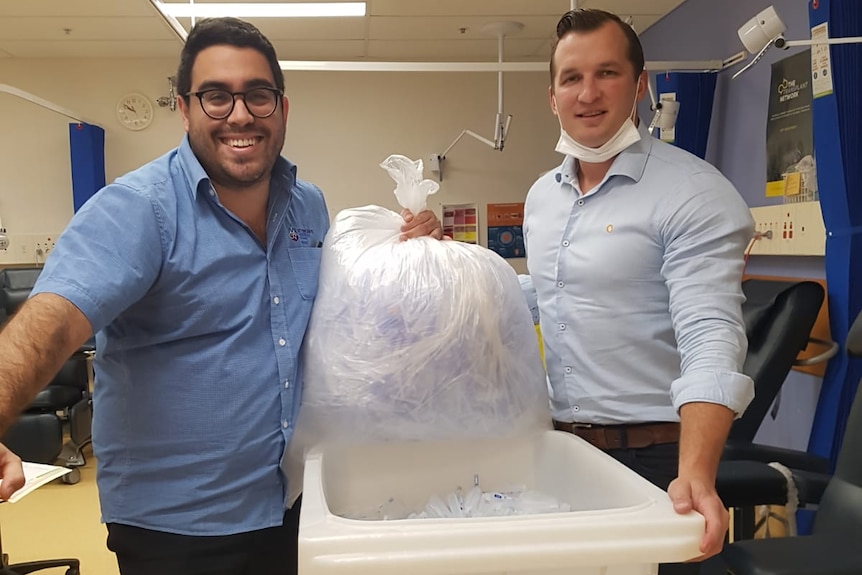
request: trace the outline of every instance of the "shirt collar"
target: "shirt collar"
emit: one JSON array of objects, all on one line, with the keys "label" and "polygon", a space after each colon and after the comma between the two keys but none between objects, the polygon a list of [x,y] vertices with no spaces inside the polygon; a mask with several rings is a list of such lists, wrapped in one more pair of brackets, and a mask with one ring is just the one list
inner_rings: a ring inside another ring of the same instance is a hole
[{"label": "shirt collar", "polygon": [[[641,140],[633,144],[621,152],[614,160],[606,176],[605,181],[610,177],[616,175],[626,176],[635,181],[639,181],[645,170],[647,160],[653,144],[653,139],[644,122],[639,122],[638,129],[641,136]],[[560,183],[568,183],[573,180],[577,171],[577,160],[567,154],[555,174],[556,181]]]},{"label": "shirt collar", "polygon": [[[187,133],[183,138],[178,150],[178,154],[185,178],[195,198],[199,192],[208,192],[211,184],[208,176],[190,146]],[[290,192],[296,180],[297,167],[285,158],[278,156],[273,168],[271,188],[277,191]]]}]

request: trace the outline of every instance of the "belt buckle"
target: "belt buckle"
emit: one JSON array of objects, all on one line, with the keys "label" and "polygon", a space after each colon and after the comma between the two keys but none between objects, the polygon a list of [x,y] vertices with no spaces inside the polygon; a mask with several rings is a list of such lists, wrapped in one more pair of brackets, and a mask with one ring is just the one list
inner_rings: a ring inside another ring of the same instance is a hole
[{"label": "belt buckle", "polygon": [[573,428],[578,428],[589,429],[593,427],[593,424],[589,423],[582,423],[574,422],[571,424]]}]

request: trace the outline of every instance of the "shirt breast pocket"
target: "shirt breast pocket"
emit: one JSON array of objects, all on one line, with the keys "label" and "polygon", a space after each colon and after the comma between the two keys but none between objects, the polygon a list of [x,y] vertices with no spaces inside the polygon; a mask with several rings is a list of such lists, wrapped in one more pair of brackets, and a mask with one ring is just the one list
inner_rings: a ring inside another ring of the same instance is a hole
[{"label": "shirt breast pocket", "polygon": [[295,280],[298,286],[299,293],[304,300],[313,300],[317,293],[318,288],[322,248],[312,247],[296,247],[289,249],[289,256]]}]

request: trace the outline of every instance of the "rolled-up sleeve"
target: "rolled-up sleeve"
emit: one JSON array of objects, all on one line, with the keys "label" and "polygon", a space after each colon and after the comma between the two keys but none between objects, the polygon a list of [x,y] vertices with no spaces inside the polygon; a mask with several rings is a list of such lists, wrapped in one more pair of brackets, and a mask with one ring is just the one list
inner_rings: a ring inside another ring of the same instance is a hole
[{"label": "rolled-up sleeve", "polygon": [[740,416],[754,397],[753,380],[740,372],[748,349],[741,309],[744,298],[741,286],[745,249],[753,234],[754,224],[748,208],[732,185],[717,173],[701,172],[691,177],[675,192],[677,201],[666,202],[674,209],[663,215],[662,232],[666,246],[662,270],[669,292],[669,306],[680,357],[680,377],[671,383],[671,399],[676,411],[689,402],[706,402],[724,405]]}]

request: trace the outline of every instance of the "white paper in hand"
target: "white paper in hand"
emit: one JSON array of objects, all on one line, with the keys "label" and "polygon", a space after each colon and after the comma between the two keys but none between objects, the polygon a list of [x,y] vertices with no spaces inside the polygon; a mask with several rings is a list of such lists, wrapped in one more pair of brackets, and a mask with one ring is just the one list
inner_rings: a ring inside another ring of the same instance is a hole
[{"label": "white paper in hand", "polygon": [[[23,469],[25,477],[25,485],[11,496],[8,501],[13,504],[36,489],[50,482],[71,472],[71,469],[64,467],[28,462],[23,462]],[[2,484],[2,479],[0,479],[0,484]]]}]

